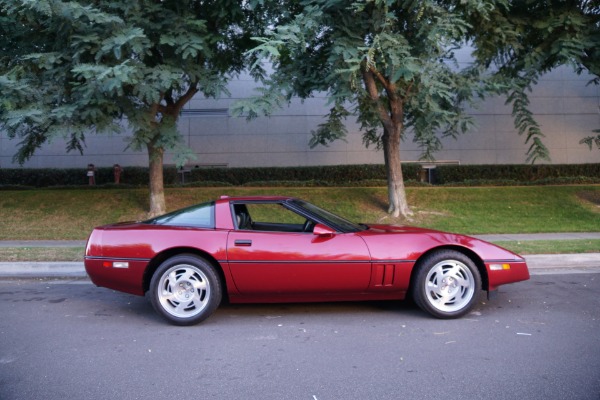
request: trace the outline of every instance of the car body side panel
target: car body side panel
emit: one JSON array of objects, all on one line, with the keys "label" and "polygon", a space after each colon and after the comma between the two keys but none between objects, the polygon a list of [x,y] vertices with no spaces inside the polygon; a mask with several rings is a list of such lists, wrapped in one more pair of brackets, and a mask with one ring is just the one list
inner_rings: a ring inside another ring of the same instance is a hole
[{"label": "car body side panel", "polygon": [[271,294],[276,296],[285,293],[293,295],[305,294],[309,295],[351,293],[357,293],[367,290],[371,276],[371,266],[369,252],[363,240],[354,234],[343,234],[323,237],[307,233],[292,233],[245,231],[232,231],[228,238],[227,247],[229,266],[236,286],[241,294],[250,296]]},{"label": "car body side panel", "polygon": [[[143,296],[143,277],[148,264],[160,253],[174,249],[188,250],[192,251],[196,250],[209,254],[218,261],[225,259],[226,255],[225,245],[228,232],[211,229],[185,228],[148,225],[142,224],[122,224],[96,228],[90,236],[86,250],[85,263],[86,270],[91,279],[96,285]],[[115,268],[113,262],[126,262],[128,266]]]},{"label": "car body side panel", "polygon": [[477,254],[483,259],[521,259],[521,257],[502,248],[478,239],[468,236],[423,229],[402,227],[373,225],[369,230],[360,233],[369,247],[373,260],[385,260],[394,259],[415,260],[423,254],[431,249],[450,245],[462,247],[470,250]]},{"label": "car body side panel", "polygon": [[[96,229],[103,230],[101,252],[98,256],[121,258],[140,258],[151,259],[157,254],[169,248],[186,247],[203,249],[217,259],[224,259],[226,255],[225,246],[227,231],[187,227],[176,227],[142,224],[136,224],[110,225]],[[94,251],[92,247],[87,251]]]},{"label": "car body side panel", "polygon": [[[464,249],[477,255],[486,267],[487,281],[489,285],[485,290],[495,290],[501,285],[529,279],[529,273],[524,259],[518,255],[493,244],[468,236],[411,227],[372,225],[369,230],[360,233],[370,250],[374,263],[404,261],[404,273],[410,275],[406,268],[412,268],[411,262],[415,262],[424,254],[437,248],[446,248],[451,247]],[[510,268],[499,270],[491,270],[490,264],[510,264]]]},{"label": "car body side panel", "polygon": [[371,283],[369,289],[369,293],[382,292],[398,292],[401,296],[397,298],[404,298],[404,295],[409,287],[411,274],[415,263],[411,261],[405,261],[393,260],[395,261],[381,262],[372,262],[372,274]]},{"label": "car body side panel", "polygon": [[296,294],[292,293],[265,294],[249,295],[230,294],[229,299],[231,303],[284,303],[307,302],[353,301],[394,300],[401,300],[405,298],[406,292],[391,291],[393,292],[382,291],[382,292],[330,293]]}]

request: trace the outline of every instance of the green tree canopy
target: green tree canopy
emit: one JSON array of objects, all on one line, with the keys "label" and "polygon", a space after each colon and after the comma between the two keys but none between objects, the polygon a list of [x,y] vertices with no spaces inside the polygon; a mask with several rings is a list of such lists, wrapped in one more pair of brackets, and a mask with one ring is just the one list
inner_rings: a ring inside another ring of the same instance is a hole
[{"label": "green tree canopy", "polygon": [[139,1],[112,0],[108,1],[0,0],[0,124],[10,137],[21,139],[16,159],[23,163],[42,145],[55,137],[67,138],[68,150],[83,150],[85,135],[92,133],[122,130],[121,125],[126,121],[133,133],[130,147],[148,150],[150,171],[150,214],[155,215],[165,212],[162,171],[164,150],[172,150],[180,156],[179,163],[189,154],[177,130],[176,122],[184,106],[194,95],[217,96],[226,91],[226,84],[231,77],[243,70],[248,58],[244,53],[252,43],[250,37],[261,33],[261,27],[268,19],[265,10],[251,1],[218,0],[200,1],[189,0]]},{"label": "green tree canopy", "polygon": [[[508,102],[512,105],[515,125],[519,133],[526,136],[526,142],[530,144],[528,160],[549,159],[548,151],[542,142],[543,134],[533,115],[529,110],[528,93],[542,75],[561,65],[571,65],[578,73],[587,72],[593,77],[588,84],[600,85],[600,2],[596,0],[525,0],[500,2],[485,16],[491,19],[480,18],[472,13],[470,21],[470,38],[475,46],[474,56],[482,66],[495,71],[495,78],[502,83],[508,96]],[[600,149],[600,135],[596,138],[591,136],[581,141],[591,146],[594,141]]]},{"label": "green tree canopy", "polygon": [[[329,143],[346,135],[344,119],[354,114],[362,125],[364,144],[383,147],[388,174],[390,213],[410,215],[405,196],[399,156],[401,141],[410,135],[422,147],[424,159],[429,159],[441,146],[440,137],[454,136],[467,130],[471,121],[463,112],[464,105],[490,94],[505,94],[512,107],[516,128],[529,145],[528,161],[550,158],[540,128],[529,108],[528,93],[541,75],[561,65],[570,64],[579,72],[588,71],[596,77],[590,84],[598,84],[600,44],[600,6],[597,0],[530,0],[520,1],[498,0],[427,0],[423,1],[357,0],[350,3],[339,0],[320,1],[305,0],[296,2],[267,35],[258,39],[260,43],[254,51],[272,62],[276,72],[265,79],[264,97],[240,104],[240,110],[252,116],[279,104],[294,95],[304,98],[318,91],[327,92],[332,106],[325,122],[314,132],[312,145]],[[473,48],[473,65],[460,66],[454,52],[460,48]],[[600,143],[600,136],[583,139],[584,144]]]},{"label": "green tree canopy", "polygon": [[264,97],[239,104],[239,111],[251,116],[264,112],[292,96],[307,97],[318,91],[327,92],[331,102],[331,108],[326,121],[313,134],[312,145],[329,143],[346,135],[344,120],[354,114],[362,126],[364,143],[383,148],[388,177],[389,211],[395,216],[412,214],[406,200],[400,160],[400,143],[411,132],[414,140],[422,147],[424,159],[431,158],[434,151],[441,147],[441,137],[457,135],[467,130],[471,122],[462,108],[491,89],[475,66],[459,64],[454,51],[467,45],[470,15],[475,13],[481,18],[488,18],[493,9],[487,1],[454,1],[368,0],[349,2],[340,0],[318,1],[307,0],[297,2],[267,35],[258,39],[261,44],[252,52],[270,60],[275,72],[265,78]]}]

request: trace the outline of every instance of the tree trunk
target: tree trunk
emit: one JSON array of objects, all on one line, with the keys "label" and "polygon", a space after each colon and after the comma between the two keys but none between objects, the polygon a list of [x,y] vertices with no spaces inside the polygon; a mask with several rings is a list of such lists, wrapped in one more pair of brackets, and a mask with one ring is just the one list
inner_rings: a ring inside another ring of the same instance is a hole
[{"label": "tree trunk", "polygon": [[162,147],[157,147],[151,142],[147,145],[149,160],[149,217],[154,217],[166,213],[166,205],[164,192],[163,161],[164,151]]},{"label": "tree trunk", "polygon": [[400,127],[394,126],[392,133],[384,126],[383,144],[385,164],[387,176],[388,188],[389,207],[388,212],[394,217],[402,216],[408,218],[413,215],[407,201],[401,165],[400,152],[400,145],[401,131]]},{"label": "tree trunk", "polygon": [[[402,216],[408,218],[413,214],[408,205],[401,166],[400,153],[400,144],[404,121],[404,109],[403,99],[397,95],[396,85],[388,80],[375,69],[364,65],[362,75],[366,90],[370,99],[376,106],[379,119],[383,126],[384,132],[382,138],[386,171],[387,175],[389,205],[388,212],[394,217]],[[388,102],[381,101],[377,82],[384,87]]]}]

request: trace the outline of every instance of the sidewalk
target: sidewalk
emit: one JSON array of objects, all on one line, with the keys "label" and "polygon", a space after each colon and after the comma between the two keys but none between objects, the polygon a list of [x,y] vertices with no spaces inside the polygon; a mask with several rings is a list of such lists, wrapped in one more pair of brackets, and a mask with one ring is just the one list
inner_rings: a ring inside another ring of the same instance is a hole
[{"label": "sidewalk", "polygon": [[[598,252],[581,254],[547,254],[525,256],[531,275],[577,273],[600,273],[600,248]],[[87,278],[84,267],[83,262],[0,262],[0,278],[43,278],[66,279],[83,279]],[[512,234],[472,235],[480,239],[494,242],[511,241],[600,239],[600,232],[592,233],[555,233],[533,234]],[[85,247],[85,241],[14,241],[0,241],[0,247]]]}]

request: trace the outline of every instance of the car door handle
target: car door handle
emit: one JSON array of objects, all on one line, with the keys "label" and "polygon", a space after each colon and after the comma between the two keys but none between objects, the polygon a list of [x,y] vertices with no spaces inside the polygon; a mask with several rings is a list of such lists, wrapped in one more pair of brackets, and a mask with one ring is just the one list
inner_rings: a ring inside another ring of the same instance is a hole
[{"label": "car door handle", "polygon": [[235,246],[251,246],[252,244],[252,240],[235,240],[234,242]]}]

